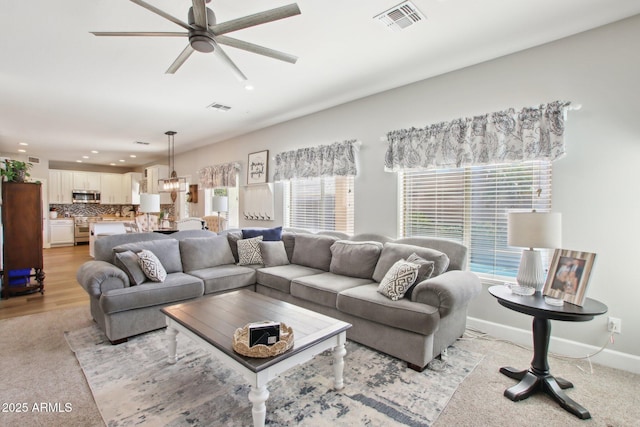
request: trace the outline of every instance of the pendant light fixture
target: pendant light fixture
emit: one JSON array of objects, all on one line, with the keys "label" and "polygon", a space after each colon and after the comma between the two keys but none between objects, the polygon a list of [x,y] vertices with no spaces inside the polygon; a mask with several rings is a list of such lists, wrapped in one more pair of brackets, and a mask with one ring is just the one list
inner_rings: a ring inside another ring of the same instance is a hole
[{"label": "pendant light fixture", "polygon": [[158,182],[158,192],[171,193],[171,200],[175,203],[178,191],[182,192],[186,191],[186,177],[178,177],[175,171],[174,148],[174,137],[177,132],[173,131],[168,131],[164,134],[168,136],[168,167],[171,172],[169,178],[159,179]]}]

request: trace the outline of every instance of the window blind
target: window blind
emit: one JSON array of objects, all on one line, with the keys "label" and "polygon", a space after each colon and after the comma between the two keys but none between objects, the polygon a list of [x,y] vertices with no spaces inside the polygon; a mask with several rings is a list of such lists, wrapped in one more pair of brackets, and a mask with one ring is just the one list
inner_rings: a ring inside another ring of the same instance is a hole
[{"label": "window blind", "polygon": [[354,231],[354,176],[337,176],[330,177],[292,180],[284,183],[284,225],[288,227],[301,228],[316,231],[326,230],[331,231],[340,231],[352,235]]},{"label": "window blind", "polygon": [[[488,165],[448,169],[400,172],[399,193],[401,210],[398,234],[404,237],[419,236],[432,236],[456,240],[469,247],[469,264],[471,270],[482,275],[498,278],[516,278],[521,256],[522,248],[508,247],[507,242],[507,213],[511,211],[551,211],[552,170],[550,161],[534,161],[516,164]],[[543,252],[543,262],[548,265],[550,251]]]}]

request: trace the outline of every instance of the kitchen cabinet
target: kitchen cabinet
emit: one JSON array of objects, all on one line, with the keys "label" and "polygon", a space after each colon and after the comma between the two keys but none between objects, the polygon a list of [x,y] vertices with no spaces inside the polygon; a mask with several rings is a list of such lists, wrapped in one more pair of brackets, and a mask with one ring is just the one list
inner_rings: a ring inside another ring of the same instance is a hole
[{"label": "kitchen cabinet", "polygon": [[49,198],[48,203],[66,204],[72,204],[73,176],[73,172],[64,170],[49,170],[49,181],[48,186]]},{"label": "kitchen cabinet", "polygon": [[123,183],[123,175],[117,174],[103,173],[101,176],[101,204],[124,204]]},{"label": "kitchen cabinet", "polygon": [[122,175],[122,192],[124,197],[123,204],[140,204],[140,190],[142,177],[142,173],[129,172]]},{"label": "kitchen cabinet", "polygon": [[70,246],[74,245],[74,223],[73,219],[52,219],[49,223],[49,241],[52,246]]},{"label": "kitchen cabinet", "polygon": [[[3,252],[3,298],[8,298],[11,294],[35,291],[44,292],[43,249],[43,216],[41,192],[41,183],[26,183],[2,182],[2,188],[3,204],[2,208]],[[15,270],[29,272],[25,274],[26,281],[12,285],[8,273]],[[35,276],[35,283],[30,279]]]},{"label": "kitchen cabinet", "polygon": [[147,193],[156,194],[160,194],[160,204],[172,204],[170,193],[159,193],[158,184],[158,180],[168,178],[169,176],[168,166],[162,165],[157,165],[146,168],[145,171],[146,185]]},{"label": "kitchen cabinet", "polygon": [[101,176],[102,174],[94,172],[87,172],[73,171],[73,190],[93,190],[97,191],[101,189]]}]

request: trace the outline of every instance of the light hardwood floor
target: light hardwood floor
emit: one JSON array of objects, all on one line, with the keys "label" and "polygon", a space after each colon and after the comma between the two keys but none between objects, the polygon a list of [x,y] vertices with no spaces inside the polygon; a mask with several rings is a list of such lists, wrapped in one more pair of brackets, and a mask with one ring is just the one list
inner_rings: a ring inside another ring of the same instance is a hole
[{"label": "light hardwood floor", "polygon": [[89,245],[84,245],[44,249],[44,256],[45,290],[44,294],[36,293],[0,300],[0,319],[9,318],[86,305],[88,310],[89,300],[88,295],[77,282],[75,277],[78,267],[84,262],[92,259],[89,255]]}]

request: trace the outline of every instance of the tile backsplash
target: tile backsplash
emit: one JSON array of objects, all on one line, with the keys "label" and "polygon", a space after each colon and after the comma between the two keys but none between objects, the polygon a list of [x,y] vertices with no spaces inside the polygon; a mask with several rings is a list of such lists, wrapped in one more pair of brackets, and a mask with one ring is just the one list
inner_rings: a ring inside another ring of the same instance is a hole
[{"label": "tile backsplash", "polygon": [[[67,216],[71,217],[78,216],[101,216],[114,215],[119,212],[121,216],[129,216],[131,211],[135,212],[138,207],[137,205],[112,205],[90,204],[50,204],[48,208],[55,208],[58,213],[58,217],[62,217]],[[174,211],[172,203],[167,205],[161,205],[161,209],[169,214],[170,218],[174,216]]]}]

